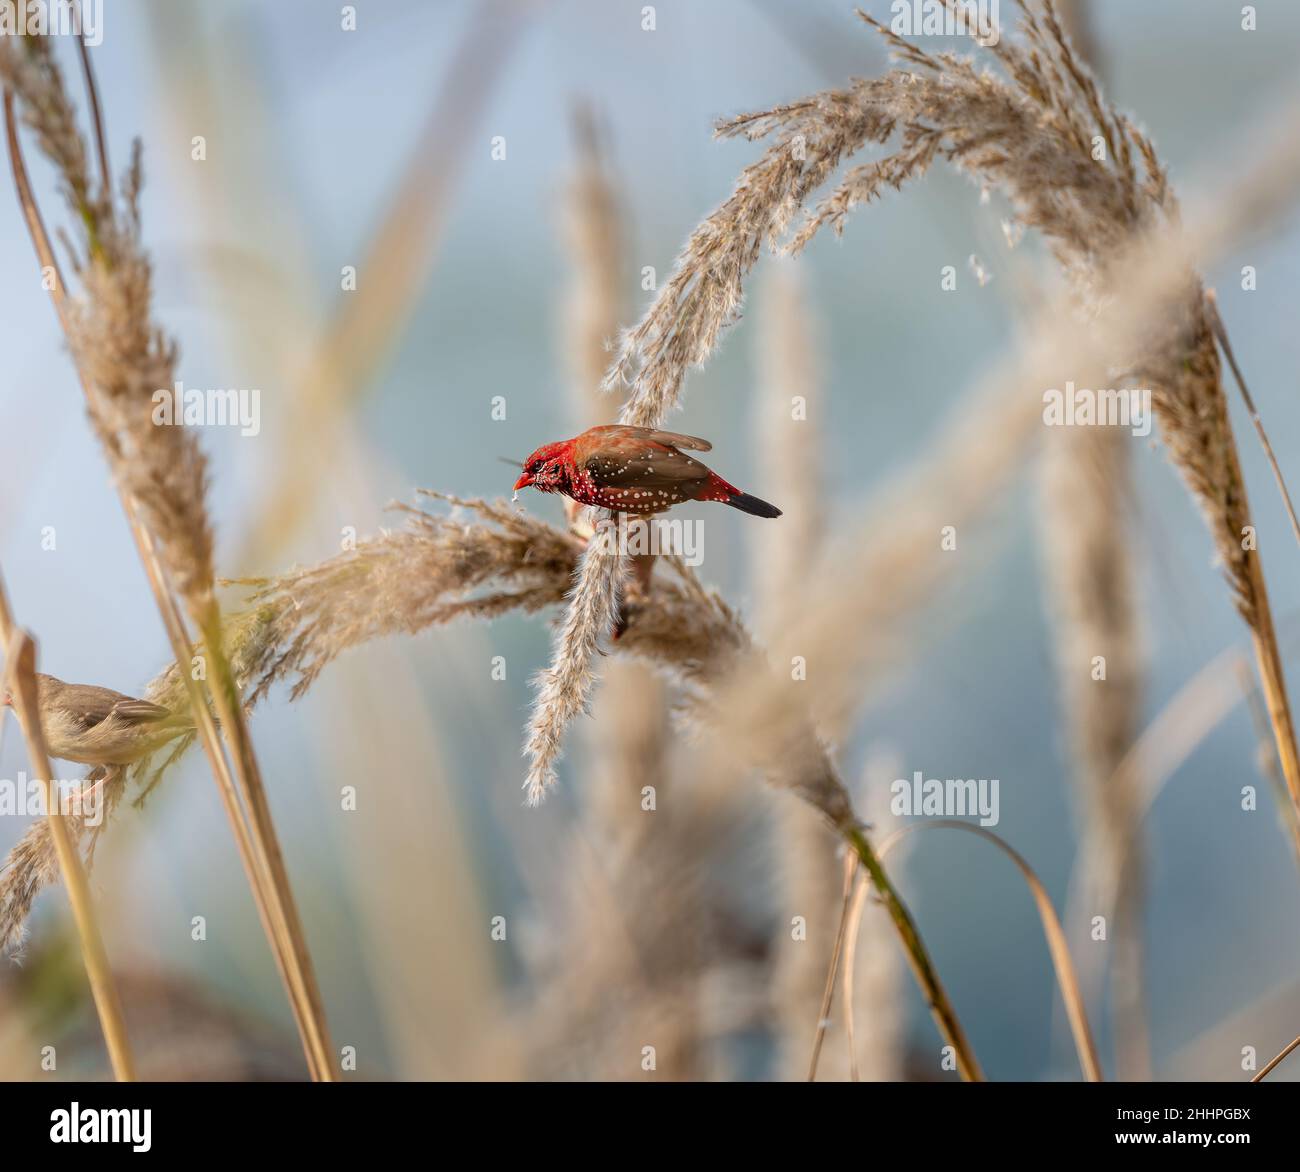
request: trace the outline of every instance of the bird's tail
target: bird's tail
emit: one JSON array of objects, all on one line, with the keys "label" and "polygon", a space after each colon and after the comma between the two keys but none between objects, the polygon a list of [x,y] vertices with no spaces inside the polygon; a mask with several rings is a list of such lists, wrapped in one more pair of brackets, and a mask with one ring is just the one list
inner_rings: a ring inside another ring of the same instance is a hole
[{"label": "bird's tail", "polygon": [[750,515],[767,518],[774,518],[782,515],[782,510],[763,500],[747,493],[739,493],[728,498],[725,503]]},{"label": "bird's tail", "polygon": [[710,472],[709,479],[703,492],[694,499],[722,502],[748,514],[766,518],[774,518],[782,515],[782,511],[764,500],[743,492],[720,477],[715,472]]}]

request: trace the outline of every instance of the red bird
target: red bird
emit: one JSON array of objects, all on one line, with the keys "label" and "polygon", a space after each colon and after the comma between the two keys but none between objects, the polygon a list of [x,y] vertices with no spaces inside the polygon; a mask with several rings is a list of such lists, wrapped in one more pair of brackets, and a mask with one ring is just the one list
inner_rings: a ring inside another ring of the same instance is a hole
[{"label": "red bird", "polygon": [[774,519],[782,514],[778,508],[729,484],[706,466],[678,449],[710,452],[712,445],[706,440],[686,435],[627,425],[602,425],[591,428],[575,438],[541,446],[523,463],[523,472],[514,485],[515,491],[531,486],[542,492],[563,494],[580,503],[630,514],[652,514],[687,500],[718,501],[752,515]]}]

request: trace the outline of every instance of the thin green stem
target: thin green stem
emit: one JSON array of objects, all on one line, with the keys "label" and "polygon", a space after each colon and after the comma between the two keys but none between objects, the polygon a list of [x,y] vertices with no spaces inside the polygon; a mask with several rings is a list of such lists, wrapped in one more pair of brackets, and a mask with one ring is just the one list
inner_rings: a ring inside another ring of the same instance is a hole
[{"label": "thin green stem", "polygon": [[961,1024],[911,915],[889,878],[861,826],[856,824],[838,826],[839,832],[853,848],[885,905],[903,944],[910,965],[941,1035],[952,1049],[958,1072],[965,1081],[984,1081],[984,1076]]}]

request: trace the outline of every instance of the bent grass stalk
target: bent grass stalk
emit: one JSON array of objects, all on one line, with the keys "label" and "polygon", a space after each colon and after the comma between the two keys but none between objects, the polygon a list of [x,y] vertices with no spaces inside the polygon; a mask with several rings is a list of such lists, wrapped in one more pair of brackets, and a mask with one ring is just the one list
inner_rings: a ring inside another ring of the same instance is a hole
[{"label": "bent grass stalk", "polygon": [[1294,1051],[1300,1047],[1300,1036],[1298,1036],[1290,1043],[1250,1080],[1252,1084],[1261,1082]]},{"label": "bent grass stalk", "polygon": [[928,1007],[940,1033],[953,1049],[958,1072],[965,1081],[983,1081],[984,1076],[945,989],[921,938],[913,918],[890,881],[879,858],[860,826],[853,825],[838,828],[865,868],[871,882],[879,893],[902,942],[910,965],[926,999]]},{"label": "bent grass stalk", "polygon": [[[914,823],[896,830],[881,842],[879,854],[882,859],[906,837],[916,832],[935,829],[952,829],[974,834],[998,847],[1012,862],[1025,880],[1039,913],[1057,981],[1067,1012],[1082,1070],[1087,1081],[1103,1081],[1103,1073],[1087,1017],[1086,1009],[1062,924],[1040,879],[1025,859],[999,836],[981,826],[955,820],[944,819],[925,823]],[[854,919],[849,926],[850,936],[857,935],[858,923]],[[851,964],[846,962],[845,981],[851,980]],[[861,903],[855,909],[860,917]]]},{"label": "bent grass stalk", "polygon": [[[817,1023],[807,1078],[808,1082],[815,1082],[834,996],[841,955],[845,946],[851,906],[855,890],[854,882],[859,865],[857,853],[846,852],[844,857],[841,902],[841,912],[833,945]],[[843,996],[845,1001],[850,1063],[853,1081],[857,1081],[856,1064],[853,1059],[852,1015],[852,982],[845,980]]]},{"label": "bent grass stalk", "polygon": [[40,717],[36,679],[36,646],[31,636],[14,624],[4,585],[0,579],[0,643],[5,649],[5,676],[12,681],[13,700],[26,741],[30,765],[39,778],[45,780],[48,825],[76,925],[83,960],[114,1075],[119,1083],[136,1080],[134,1060],[125,1026],[121,1003],[99,927],[82,859],[64,821],[57,783],[50,763]]}]

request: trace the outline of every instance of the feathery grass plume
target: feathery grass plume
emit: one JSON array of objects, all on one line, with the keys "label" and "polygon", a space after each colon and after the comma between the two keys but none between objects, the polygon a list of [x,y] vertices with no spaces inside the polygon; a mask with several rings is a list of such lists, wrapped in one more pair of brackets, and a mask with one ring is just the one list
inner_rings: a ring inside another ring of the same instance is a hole
[{"label": "feathery grass plume", "polygon": [[[564,234],[572,269],[564,306],[561,352],[566,363],[577,432],[606,420],[611,400],[600,388],[612,341],[618,332],[625,295],[627,220],[610,169],[606,149],[594,111],[584,105],[576,109],[574,121],[579,160],[562,205]],[[591,783],[585,794],[591,815],[601,827],[597,840],[626,839],[621,849],[631,850],[649,825],[639,803],[643,785],[661,786],[667,779],[668,726],[665,687],[660,677],[639,663],[616,660],[605,671],[597,719],[588,726]],[[582,523],[585,511],[566,499],[570,523]]]},{"label": "feathery grass plume", "polygon": [[[203,698],[204,685],[192,678],[186,683],[205,749],[265,931],[287,990],[313,1079],[332,1080],[335,1074],[324,1009],[257,761],[237,697],[237,687],[222,647],[222,617],[214,592],[211,532],[205,515],[206,466],[194,435],[178,424],[174,400],[171,418],[155,418],[155,393],[175,393],[165,385],[175,367],[175,348],[151,319],[151,268],[141,245],[139,207],[141,172],[139,144],[121,188],[121,207],[111,194],[101,110],[88,54],[82,45],[83,72],[90,96],[102,173],[98,193],[91,196],[86,149],[60,70],[46,38],[5,38],[0,50],[7,141],[17,193],[39,261],[53,280],[48,286],[75,361],[94,429],[107,457],[143,565],[177,660],[182,662],[191,644],[176,596],[180,596],[207,646],[206,686],[224,730],[221,734]],[[68,293],[30,184],[15,117],[15,97],[23,117],[59,171],[65,199],[78,225],[80,248],[66,241],[81,292]],[[228,762],[221,746],[223,732],[231,748]]]},{"label": "feathery grass plume", "polygon": [[[296,677],[296,695],[340,652],[367,639],[395,633],[411,634],[461,616],[493,617],[515,606],[534,609],[565,597],[582,546],[577,537],[516,515],[505,503],[452,500],[490,522],[485,526],[426,516],[408,526],[406,556],[419,560],[432,548],[463,547],[469,552],[467,571],[457,559],[443,573],[427,577],[396,571],[388,534],[318,567],[272,579],[246,581],[259,611],[259,648],[247,658],[258,668],[248,685],[257,696],[275,683]],[[704,588],[679,557],[664,557],[670,574],[663,574],[629,608],[629,627],[616,648],[657,665],[689,690],[691,714],[706,724],[712,713],[711,693],[728,677],[768,670],[762,651],[721,596]],[[810,722],[795,722],[788,714],[779,737],[735,746],[779,788],[787,789],[817,808],[857,852],[881,892],[944,1038],[954,1047],[963,1077],[980,1078],[979,1067],[914,924],[875,857],[827,751]],[[525,528],[539,538],[538,558],[516,535]],[[569,562],[547,556],[567,549]],[[503,555],[513,542],[518,561]]]},{"label": "feathery grass plume", "polygon": [[139,205],[142,174],[138,141],[120,190],[120,200],[90,177],[85,141],[48,37],[5,37],[0,48],[0,76],[19,98],[21,117],[56,168],[80,243],[70,259],[82,290],[66,300],[68,341],[75,361],[87,384],[89,416],[120,488],[133,497],[177,588],[187,597],[212,592],[212,535],[206,512],[207,464],[194,432],[183,426],[156,427],[154,393],[175,386],[176,345],[151,321],[152,267],[141,243]]},{"label": "feathery grass plume", "polygon": [[[736,319],[742,302],[742,282],[765,246],[799,252],[824,225],[840,232],[852,208],[922,175],[941,157],[985,184],[1008,189],[1018,220],[1047,234],[1066,268],[1095,283],[1094,261],[1109,255],[1172,200],[1151,144],[1125,119],[1104,107],[1090,77],[1029,13],[1026,25],[1032,53],[1001,42],[996,50],[1012,80],[1001,80],[948,53],[932,57],[861,14],[887,37],[909,65],[872,81],[858,80],[793,103],[723,121],[718,136],[773,140],[760,159],[743,170],[731,197],[694,231],[678,259],[676,269],[640,323],[627,332],[606,381],[632,384],[620,421],[657,427],[678,400],[687,370],[704,362],[715,347],[722,329]],[[591,623],[577,620],[577,611],[591,615],[615,596],[600,572],[616,573],[618,566],[587,564],[573,598],[573,611],[533,722],[533,738],[549,750],[566,713],[580,711],[593,681],[588,662],[596,647]],[[901,146],[881,160],[855,167],[787,239],[787,231],[810,195],[830,178],[841,162],[871,143],[885,144],[897,134]],[[1108,146],[1107,161],[1096,163],[1091,154],[1094,134]]]},{"label": "feathery grass plume", "polygon": [[322,671],[342,651],[390,634],[414,634],[461,617],[489,619],[516,609],[531,614],[562,601],[584,545],[578,538],[511,508],[509,503],[467,499],[430,491],[423,494],[453,506],[451,515],[435,515],[410,506],[397,506],[407,519],[407,528],[386,532],[316,566],[296,569],[271,579],[239,579],[229,584],[251,587],[250,601],[256,604],[239,620],[252,626],[242,654],[247,674],[246,704],[258,703],[275,683],[291,681],[291,700],[303,695]]},{"label": "feathery grass plume", "polygon": [[[9,852],[0,868],[0,955],[22,960],[27,934],[27,924],[36,896],[46,887],[58,882],[60,877],[58,856],[48,821],[39,819],[32,823]],[[110,771],[99,768],[88,775],[80,785],[82,795],[80,809],[96,808],[92,803],[98,801],[100,816],[95,826],[87,826],[84,815],[73,812],[64,815],[64,823],[87,871],[91,869],[99,836],[115,813],[125,789],[125,771],[119,768]],[[92,795],[97,788],[98,799]]]},{"label": "feathery grass plume", "polygon": [[[855,146],[845,128],[869,128],[872,141],[898,140],[898,147],[883,158],[852,169],[784,244],[797,253],[825,226],[839,233],[852,209],[923,175],[936,160],[946,161],[981,185],[1006,193],[1015,222],[1040,231],[1076,290],[1087,322],[1095,329],[1124,289],[1115,279],[1117,265],[1130,246],[1162,228],[1178,228],[1180,211],[1154,147],[1129,119],[1104,100],[1094,79],[1064,37],[1050,0],[1022,0],[1022,46],[1005,37],[987,50],[1002,65],[1001,77],[951,53],[928,54],[862,13],[858,14],[889,41],[906,68],[798,102],[732,119],[719,127],[720,135],[777,139],[764,157],[769,170],[791,144],[836,131],[842,155]],[[1172,460],[1204,515],[1239,612],[1252,630],[1261,678],[1292,802],[1300,811],[1300,760],[1259,557],[1245,537],[1252,532],[1239,459],[1228,418],[1219,362],[1200,281],[1185,257],[1178,260],[1180,285],[1168,294],[1161,318],[1149,318],[1146,333],[1105,356],[1112,381],[1118,371],[1133,385],[1152,387],[1154,409]],[[672,395],[633,392],[636,403],[669,403],[680,383],[660,378],[646,385],[668,387]],[[665,370],[666,359],[652,351],[651,371]]]},{"label": "feathery grass plume", "polygon": [[[656,428],[677,403],[687,371],[704,363],[717,345],[721,331],[737,319],[743,299],[742,279],[754,266],[764,245],[774,248],[809,194],[826,181],[843,159],[870,141],[880,141],[892,128],[892,121],[858,109],[845,92],[829,91],[802,105],[816,113],[797,121],[797,130],[741,173],[731,197],[694,231],[677,260],[675,270],[639,323],[626,332],[604,382],[611,388],[632,385],[619,417],[621,423]],[[584,560],[554,652],[552,667],[542,673],[528,738],[528,751],[533,758],[528,784],[530,799],[539,798],[554,778],[554,763],[566,723],[585,708],[595,677],[590,665],[601,633],[613,623],[624,559],[602,559],[590,554]]]},{"label": "feathery grass plume", "polygon": [[[242,656],[247,668],[246,703],[255,703],[277,684],[290,684],[292,699],[300,698],[337,654],[374,639],[395,634],[411,635],[464,617],[490,619],[515,609],[531,613],[563,601],[583,553],[583,541],[567,532],[512,510],[507,502],[486,502],[427,492],[479,520],[407,509],[407,529],[359,542],[356,548],[319,564],[269,579],[242,579],[236,583],[250,588],[248,613],[232,617],[250,631]],[[664,668],[695,691],[702,716],[707,714],[708,688],[741,666],[765,670],[762,653],[741,621],[719,594],[704,587],[678,556],[663,556],[666,567],[645,596],[630,603],[629,628],[615,647]],[[777,786],[797,791],[835,823],[853,819],[848,800],[820,741],[810,725],[788,729],[776,752],[761,757]]]},{"label": "feathery grass plume", "polygon": [[[1114,888],[1119,894],[1112,932],[1112,1023],[1118,1077],[1127,1081],[1147,1081],[1151,1074],[1143,991],[1142,948],[1143,859],[1136,819],[1136,776],[1118,769],[1136,735],[1141,703],[1140,635],[1136,603],[1136,572],[1127,521],[1131,501],[1131,443],[1121,429],[1109,427],[1062,427],[1047,435],[1039,477],[1041,541],[1057,667],[1061,717],[1068,731],[1071,766],[1081,815],[1091,826],[1089,836],[1104,852],[1100,865],[1115,873]],[[1098,73],[1097,51],[1085,7],[1076,0],[1057,0],[1057,13],[1077,56]],[[1096,678],[1094,665],[1099,655],[1105,663],[1104,678]]]},{"label": "feathery grass plume", "polygon": [[[639,1073],[636,1061],[647,1038],[653,1038],[656,1052],[655,1080],[683,1081],[707,1077],[702,986],[727,953],[727,933],[713,931],[709,870],[727,830],[725,812],[709,806],[701,793],[688,803],[685,789],[670,801],[660,801],[652,817],[637,809],[646,828],[638,833],[628,817],[615,820],[611,831],[591,814],[565,845],[565,864],[556,879],[542,947],[532,961],[541,992],[517,1027],[527,1032],[530,1071],[542,1078],[625,1079]],[[622,778],[605,778],[606,785],[621,785]],[[622,667],[646,668],[629,660]]]},{"label": "feathery grass plume", "polygon": [[[656,1037],[656,1077],[684,1081],[705,1076],[700,986],[725,952],[715,934],[685,925],[706,923],[711,893],[705,880],[706,866],[726,832],[726,818],[695,785],[678,788],[669,768],[670,734],[665,680],[645,664],[618,656],[606,665],[593,719],[582,724],[585,747],[581,821],[571,830],[567,863],[556,878],[558,906],[545,952],[536,962],[542,992],[525,1019],[531,1067],[543,1077],[619,1078],[628,1075],[627,1055],[639,1053],[639,1038]],[[600,386],[626,306],[627,213],[617,190],[604,129],[590,105],[580,104],[573,115],[577,159],[560,208],[570,273],[562,309],[559,338],[576,432],[608,420],[613,401]],[[576,535],[590,538],[588,511],[566,499],[566,514]],[[642,803],[646,786],[658,795],[657,816],[647,817]]]},{"label": "feathery grass plume", "polygon": [[[562,752],[563,735],[569,723],[581,713],[589,711],[589,696],[597,678],[591,663],[602,637],[608,632],[616,614],[627,561],[617,547],[617,536],[611,528],[588,542],[569,594],[566,611],[555,637],[552,664],[534,677],[535,699],[523,752],[531,760],[524,785],[527,805],[537,806],[557,780],[556,764]],[[612,517],[606,510],[592,510],[592,516]]]}]

